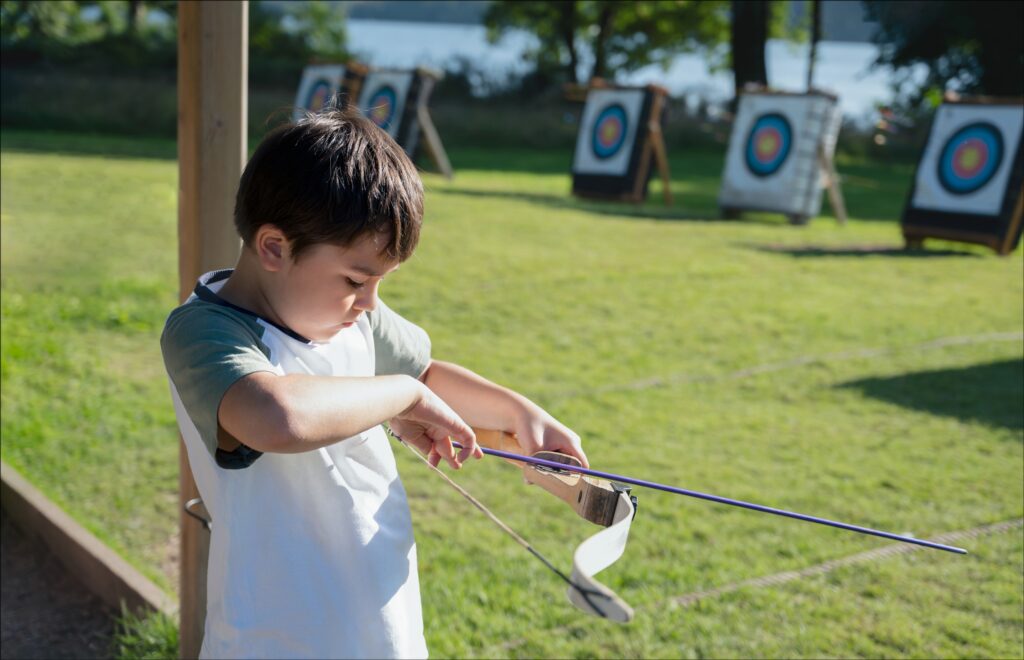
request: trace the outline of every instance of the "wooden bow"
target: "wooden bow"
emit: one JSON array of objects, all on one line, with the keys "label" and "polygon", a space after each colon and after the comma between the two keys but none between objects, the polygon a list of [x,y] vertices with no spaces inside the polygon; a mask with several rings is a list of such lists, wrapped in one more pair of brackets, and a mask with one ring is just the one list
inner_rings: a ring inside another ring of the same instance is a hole
[{"label": "wooden bow", "polygon": [[[593,523],[606,527],[613,523],[621,492],[609,482],[569,472],[559,472],[553,469],[505,459],[522,468],[524,480],[529,484],[537,485],[568,504],[579,516]],[[483,447],[521,454],[523,449],[514,435],[500,431],[473,428],[477,441]],[[539,451],[532,456],[568,465],[583,466],[577,458],[557,452]]]}]

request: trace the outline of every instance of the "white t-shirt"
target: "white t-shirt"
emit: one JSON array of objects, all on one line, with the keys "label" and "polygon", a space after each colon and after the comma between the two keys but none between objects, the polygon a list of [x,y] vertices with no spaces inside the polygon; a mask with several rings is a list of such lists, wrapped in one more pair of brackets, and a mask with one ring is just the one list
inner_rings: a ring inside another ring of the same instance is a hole
[{"label": "white t-shirt", "polygon": [[380,426],[316,451],[293,454],[264,454],[246,449],[229,454],[217,449],[217,410],[224,393],[238,378],[259,371],[337,376],[369,376],[400,372],[419,377],[430,362],[430,348],[427,334],[383,305],[325,343],[312,342],[220,299],[216,294],[232,271],[218,271],[202,276],[194,294],[168,317],[161,340],[177,418],[198,489],[213,520],[208,567],[207,613],[201,657],[222,658],[426,657],[414,540],[409,508],[389,442]]}]

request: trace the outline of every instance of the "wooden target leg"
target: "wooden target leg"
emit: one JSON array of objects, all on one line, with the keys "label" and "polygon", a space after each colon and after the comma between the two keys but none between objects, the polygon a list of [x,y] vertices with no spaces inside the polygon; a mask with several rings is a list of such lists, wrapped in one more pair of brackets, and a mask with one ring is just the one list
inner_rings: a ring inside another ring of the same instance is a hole
[{"label": "wooden target leg", "polygon": [[912,237],[904,235],[905,247],[906,251],[919,251],[923,249],[924,243],[924,239],[919,237]]},{"label": "wooden target leg", "polygon": [[442,144],[438,133],[433,123],[426,106],[420,106],[417,110],[417,115],[423,135],[425,144],[429,152],[432,159],[442,174],[450,181],[453,177],[453,171],[446,153]]},{"label": "wooden target leg", "polygon": [[799,214],[788,214],[787,217],[790,224],[796,226],[800,226],[807,225],[809,221],[809,217],[805,215]]},{"label": "wooden target leg", "polygon": [[825,174],[825,179],[831,205],[836,216],[837,222],[841,225],[845,225],[847,220],[847,214],[844,199],[840,188],[838,175],[831,157],[824,153],[824,146],[819,153],[821,164]]},{"label": "wooden target leg", "polygon": [[667,154],[660,127],[657,122],[652,121],[649,125],[650,138],[653,149],[654,156],[662,179],[664,204],[671,207],[673,200],[671,190],[671,182]]},{"label": "wooden target leg", "polygon": [[737,209],[729,207],[720,207],[720,214],[723,219],[733,220],[737,220],[741,218],[741,211]]}]

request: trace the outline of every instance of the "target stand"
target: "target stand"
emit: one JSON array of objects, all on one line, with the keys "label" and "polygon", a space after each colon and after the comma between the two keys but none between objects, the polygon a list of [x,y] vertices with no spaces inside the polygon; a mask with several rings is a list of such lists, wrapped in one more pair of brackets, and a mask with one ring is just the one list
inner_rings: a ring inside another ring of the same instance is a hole
[{"label": "target stand", "polygon": [[304,69],[294,104],[292,120],[297,122],[308,112],[319,112],[326,107],[343,108],[358,97],[363,80],[367,73],[367,67],[359,63],[351,62],[347,64],[311,64]]},{"label": "target stand", "polygon": [[741,93],[729,144],[718,201],[723,217],[738,218],[744,210],[784,213],[792,224],[804,224],[820,213],[822,189],[827,190],[838,223],[846,224],[846,208],[834,162],[835,149],[842,118],[836,96],[816,91],[803,94],[755,90]]},{"label": "target stand", "polygon": [[985,245],[1002,255],[1011,253],[1020,242],[1024,209],[1024,157],[1022,151],[1024,124],[1024,101],[1020,99],[972,98],[947,98],[936,111],[901,219],[902,232],[908,248],[921,248],[925,238],[937,238]]},{"label": "target stand", "polygon": [[431,69],[421,67],[413,70],[379,69],[370,71],[363,83],[358,105],[365,115],[398,142],[411,158],[415,158],[418,148],[422,145],[437,168],[449,180],[453,175],[452,168],[427,106],[434,87],[443,74]]},{"label": "target stand", "polygon": [[667,90],[657,86],[649,85],[639,88],[599,86],[589,88],[581,118],[572,170],[573,178],[572,193],[580,197],[636,202],[645,201],[653,160],[662,176],[664,202],[668,207],[672,202],[668,161],[661,128]]}]

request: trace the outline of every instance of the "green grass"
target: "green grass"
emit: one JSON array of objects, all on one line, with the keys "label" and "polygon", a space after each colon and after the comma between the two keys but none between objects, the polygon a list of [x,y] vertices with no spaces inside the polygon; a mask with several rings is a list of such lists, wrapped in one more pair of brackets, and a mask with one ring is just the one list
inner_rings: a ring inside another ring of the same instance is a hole
[{"label": "green grass", "polygon": [[144,615],[124,609],[118,619],[112,646],[112,655],[119,660],[158,660],[178,657],[178,620],[163,613],[151,613]]},{"label": "green grass", "polygon": [[[418,254],[383,286],[388,303],[430,331],[436,357],[453,360],[529,395],[581,434],[592,463],[600,468],[894,531],[930,536],[1023,516],[1024,272],[1020,250],[1003,259],[977,248],[936,242],[926,254],[901,253],[898,220],[913,165],[840,161],[851,221],[841,228],[828,216],[799,229],[770,214],[753,214],[741,221],[715,220],[721,153],[672,152],[674,206],[664,207],[657,182],[644,207],[583,202],[569,198],[568,153],[453,149],[454,182],[426,174],[427,218]],[[686,657],[802,656],[1021,657],[1024,640],[1024,556],[1020,530],[965,541],[966,558],[925,550],[770,587],[742,589],[682,609],[668,605],[675,596],[821,563],[883,545],[877,539],[645,490],[626,555],[601,577],[637,609],[638,619],[627,628],[586,618],[565,603],[562,584],[408,455],[397,453],[415,519],[428,641],[433,656]],[[2,164],[2,456],[85,525],[170,591],[177,520],[177,437],[157,344],[163,320],[176,301],[176,166],[172,142],[4,132]],[[576,544],[594,530],[551,497],[524,486],[509,466],[485,460],[461,471],[456,478],[563,568]]]}]

